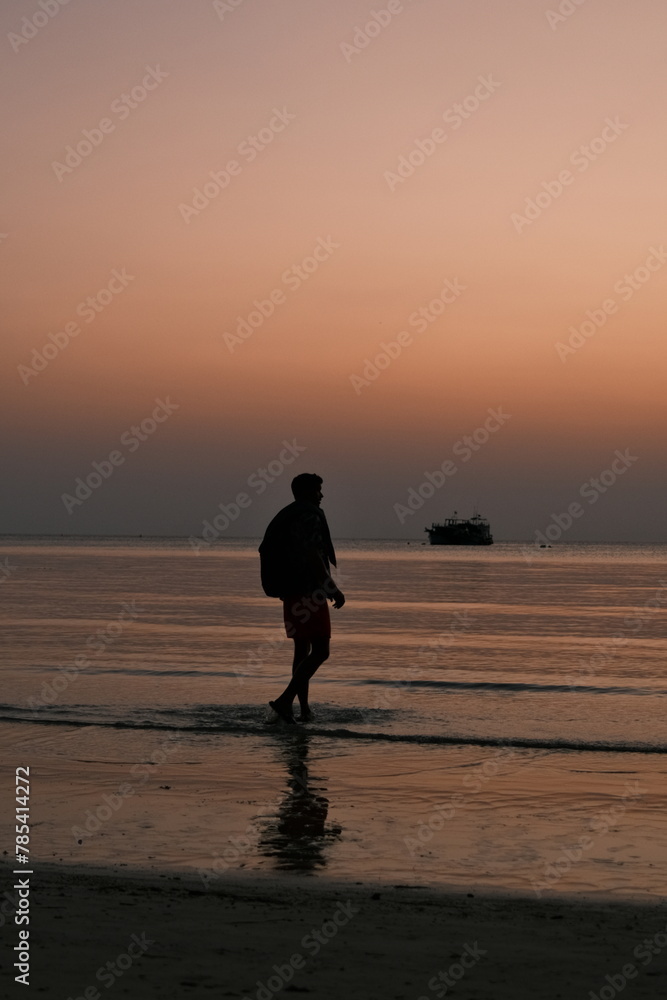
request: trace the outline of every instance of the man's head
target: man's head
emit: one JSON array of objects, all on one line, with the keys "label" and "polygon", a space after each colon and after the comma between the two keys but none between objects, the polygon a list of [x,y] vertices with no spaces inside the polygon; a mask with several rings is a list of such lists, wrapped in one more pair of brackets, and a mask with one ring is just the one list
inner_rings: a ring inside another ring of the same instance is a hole
[{"label": "man's head", "polygon": [[291,483],[291,489],[294,496],[295,500],[304,500],[310,502],[319,506],[323,496],[321,488],[323,480],[320,476],[310,473],[302,473],[294,478]]}]

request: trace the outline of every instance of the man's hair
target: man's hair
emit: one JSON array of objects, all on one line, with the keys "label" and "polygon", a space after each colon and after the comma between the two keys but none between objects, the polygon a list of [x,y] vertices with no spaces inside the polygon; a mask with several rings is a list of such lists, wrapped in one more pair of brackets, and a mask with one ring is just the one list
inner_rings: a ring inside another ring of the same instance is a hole
[{"label": "man's hair", "polygon": [[302,473],[295,477],[291,483],[291,489],[295,498],[320,487],[323,481],[321,477],[312,473]]}]

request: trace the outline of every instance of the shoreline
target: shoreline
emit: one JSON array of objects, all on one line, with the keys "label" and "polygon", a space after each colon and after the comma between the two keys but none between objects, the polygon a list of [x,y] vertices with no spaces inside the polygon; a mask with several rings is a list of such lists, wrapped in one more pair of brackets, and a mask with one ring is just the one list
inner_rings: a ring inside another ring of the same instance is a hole
[{"label": "shoreline", "polygon": [[[33,881],[38,884],[41,876],[50,884],[64,879],[75,883],[91,881],[136,885],[150,889],[161,889],[176,881],[193,893],[212,896],[224,894],[242,897],[246,895],[273,893],[278,894],[292,890],[310,895],[335,896],[343,892],[364,895],[400,892],[403,900],[413,897],[415,902],[473,898],[502,903],[514,903],[518,906],[537,906],[557,904],[566,907],[630,908],[649,912],[664,908],[667,924],[667,896],[596,891],[543,890],[538,898],[535,890],[497,886],[480,882],[467,884],[452,882],[400,882],[395,878],[362,880],[333,875],[309,874],[289,869],[283,871],[231,868],[206,882],[193,866],[168,865],[160,869],[139,866],[128,863],[109,864],[34,860]],[[5,884],[11,879],[13,870],[3,860],[1,870],[5,870]]]},{"label": "shoreline", "polygon": [[[441,996],[449,976],[459,998],[470,1000],[545,1000],[587,998],[633,969],[632,996],[652,1000],[660,992],[655,977],[664,969],[667,948],[648,953],[641,943],[665,932],[667,916],[662,902],[561,897],[538,900],[518,893],[432,889],[418,886],[352,882],[302,876],[249,873],[220,877],[206,889],[195,874],[38,863],[31,878],[31,985],[44,996],[94,999],[122,977],[121,991],[133,996],[170,998],[201,994],[265,1000],[281,992],[308,992],[319,1000],[394,998],[408,1000]],[[6,935],[12,948],[19,929],[10,923]],[[7,867],[5,885],[13,878]]]}]

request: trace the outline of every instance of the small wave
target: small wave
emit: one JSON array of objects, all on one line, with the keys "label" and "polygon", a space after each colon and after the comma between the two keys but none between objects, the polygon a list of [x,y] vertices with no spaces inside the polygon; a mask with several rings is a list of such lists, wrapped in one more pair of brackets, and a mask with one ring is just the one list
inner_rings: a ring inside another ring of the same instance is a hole
[{"label": "small wave", "polygon": [[109,674],[118,676],[122,674],[123,678],[134,676],[148,676],[158,678],[169,676],[181,677],[202,676],[208,678],[220,677],[233,678],[254,676],[253,674],[236,671],[197,669],[189,668],[183,669],[143,668],[123,666],[122,670],[110,668],[95,668],[91,666],[86,668],[86,676]]},{"label": "small wave", "polygon": [[600,686],[573,684],[547,684],[500,682],[474,682],[439,680],[407,680],[404,685],[400,682],[381,679],[366,679],[353,682],[357,686],[383,686],[392,687],[403,686],[413,688],[423,687],[428,688],[471,690],[493,690],[519,692],[527,691],[539,693],[543,692],[609,694],[623,694],[643,696],[667,695],[667,690],[648,688],[643,688],[616,686]]},{"label": "small wave", "polygon": [[389,709],[353,710],[328,706],[318,708],[318,720],[306,726],[288,727],[280,725],[268,726],[266,722],[266,708],[255,705],[196,707],[189,709],[135,709],[130,716],[126,711],[123,718],[109,718],[109,709],[103,718],[88,706],[64,706],[51,714],[50,710],[36,712],[19,706],[0,706],[0,722],[137,730],[176,732],[215,735],[273,735],[283,738],[307,739],[313,737],[324,737],[337,740],[364,742],[387,742],[420,746],[454,746],[459,745],[536,750],[617,753],[667,754],[667,745],[638,742],[612,742],[604,740],[485,736],[453,733],[394,733],[381,730],[350,729],[346,726],[355,722],[361,725],[391,721],[397,711]]}]

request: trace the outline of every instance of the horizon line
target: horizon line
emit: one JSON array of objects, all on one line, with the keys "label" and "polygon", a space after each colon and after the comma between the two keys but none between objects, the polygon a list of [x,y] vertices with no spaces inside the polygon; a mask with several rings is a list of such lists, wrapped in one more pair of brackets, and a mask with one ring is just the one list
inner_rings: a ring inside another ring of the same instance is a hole
[{"label": "horizon line", "polygon": [[[186,540],[196,536],[177,534],[160,535],[134,534],[83,533],[21,532],[0,533],[0,539],[13,538],[73,538],[142,539],[181,539]],[[527,544],[537,548],[541,547],[553,547],[558,545],[577,544],[605,545],[612,544],[643,545],[667,545],[667,540],[663,541],[641,542],[624,539],[608,540],[581,539],[570,542],[555,541],[547,546],[543,546],[530,539],[496,539],[493,544]],[[488,546],[462,545],[431,545],[420,538],[413,538],[378,536],[339,536],[336,541],[383,541],[412,543],[417,542],[425,546],[439,548],[488,548]],[[261,535],[241,536],[230,535],[216,540],[211,545],[219,542],[243,540],[254,541],[263,539]]]}]

